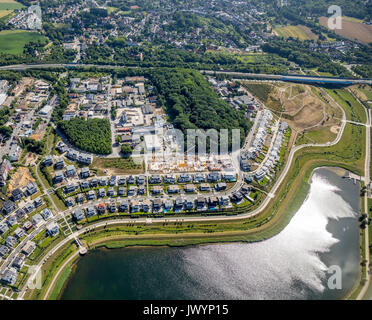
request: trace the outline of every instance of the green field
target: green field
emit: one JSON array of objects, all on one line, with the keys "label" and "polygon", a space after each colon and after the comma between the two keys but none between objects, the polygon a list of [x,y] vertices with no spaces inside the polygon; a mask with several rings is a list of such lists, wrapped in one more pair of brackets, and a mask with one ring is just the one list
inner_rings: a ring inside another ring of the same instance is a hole
[{"label": "green field", "polygon": [[0,0],[0,10],[11,10],[20,9],[24,8],[24,4],[23,6],[22,4],[12,0]]},{"label": "green field", "polygon": [[46,41],[45,37],[36,32],[31,32],[19,30],[8,30],[0,32],[0,53],[13,54],[22,54],[23,52],[24,46],[28,43],[32,41],[42,40]]}]

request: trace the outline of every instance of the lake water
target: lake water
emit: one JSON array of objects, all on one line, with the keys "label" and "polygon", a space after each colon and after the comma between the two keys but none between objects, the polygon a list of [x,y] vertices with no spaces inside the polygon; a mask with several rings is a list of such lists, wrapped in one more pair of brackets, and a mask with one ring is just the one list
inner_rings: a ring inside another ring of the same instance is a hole
[{"label": "lake water", "polygon": [[[60,299],[339,299],[344,297],[358,279],[359,265],[359,234],[357,217],[359,209],[359,185],[342,178],[332,169],[321,168],[314,171],[309,194],[301,207],[284,230],[276,236],[265,241],[254,243],[241,243],[223,244],[178,248],[135,248],[92,251],[78,262],[76,270],[69,280]],[[328,279],[332,274],[327,273],[331,265],[339,265],[342,271],[342,289],[329,289],[327,285]]]}]

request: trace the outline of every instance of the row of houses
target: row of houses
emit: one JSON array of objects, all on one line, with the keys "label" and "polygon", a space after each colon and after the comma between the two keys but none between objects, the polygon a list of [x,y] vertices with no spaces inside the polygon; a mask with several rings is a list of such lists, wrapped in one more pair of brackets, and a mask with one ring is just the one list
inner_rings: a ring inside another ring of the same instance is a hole
[{"label": "row of houses", "polygon": [[101,203],[96,206],[89,206],[83,209],[82,208],[78,208],[74,211],[73,216],[76,221],[82,220],[86,217],[89,218],[97,214],[104,214],[107,212],[113,213],[117,211],[134,213],[139,212],[149,212],[158,213],[171,211],[178,212],[184,210],[201,210],[216,209],[219,207],[226,207],[231,206],[229,196],[222,196],[220,197],[212,196],[210,197],[198,197],[195,199],[183,199],[179,197],[173,200],[169,199],[165,200],[161,199],[151,199],[153,200],[146,199],[142,200],[134,199],[130,200],[124,199],[119,202],[111,201],[109,204]]}]

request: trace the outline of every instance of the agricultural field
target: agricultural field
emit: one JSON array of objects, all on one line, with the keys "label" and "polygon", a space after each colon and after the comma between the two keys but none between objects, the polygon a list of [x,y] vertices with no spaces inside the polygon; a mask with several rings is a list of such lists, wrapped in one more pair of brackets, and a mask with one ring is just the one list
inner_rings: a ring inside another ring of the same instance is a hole
[{"label": "agricultural field", "polygon": [[[372,42],[372,25],[366,25],[361,22],[351,18],[345,17],[342,22],[342,29],[335,30],[336,33],[344,37],[352,40],[356,40],[363,43],[367,44]],[[328,27],[328,17],[320,17],[319,22],[323,27]]]},{"label": "agricultural field", "polygon": [[5,10],[18,10],[24,8],[24,7],[25,6],[20,3],[13,0],[0,0],[0,11]]},{"label": "agricultural field", "polygon": [[286,26],[283,26],[275,28],[274,31],[278,36],[286,38],[293,37],[291,38],[296,38],[303,41],[306,40],[317,40],[318,36],[313,33],[308,27],[301,25],[294,26],[290,25]]},{"label": "agricultural field", "polygon": [[23,52],[24,46],[28,43],[32,41],[42,40],[46,41],[46,38],[40,34],[36,32],[32,32],[20,30],[5,30],[0,32],[0,52],[7,54],[22,54]]}]

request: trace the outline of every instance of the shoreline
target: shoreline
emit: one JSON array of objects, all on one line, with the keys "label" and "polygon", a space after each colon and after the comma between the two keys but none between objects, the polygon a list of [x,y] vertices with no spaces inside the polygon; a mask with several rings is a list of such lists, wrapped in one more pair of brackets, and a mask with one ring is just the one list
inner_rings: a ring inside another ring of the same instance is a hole
[{"label": "shoreline", "polygon": [[[160,239],[156,240],[153,240],[151,244],[144,244],[137,241],[129,241],[122,236],[119,236],[115,239],[98,239],[92,242],[89,246],[88,254],[94,250],[101,250],[128,249],[149,248],[153,248],[189,247],[234,243],[247,243],[260,242],[270,238],[251,241],[237,240],[231,240],[210,242],[204,241],[199,243],[191,244],[183,242],[178,242],[175,244],[170,243],[166,244],[162,243]],[[60,299],[69,281],[74,274],[76,265],[82,257],[77,255],[69,265],[70,272],[68,276],[64,281],[60,290],[56,296],[56,299]],[[313,170],[310,176],[305,182],[310,183],[314,174],[319,169],[327,169],[333,172],[342,178],[342,172],[345,172],[345,168],[321,166],[323,167],[318,167]],[[358,278],[352,288],[340,299],[343,300],[350,296],[358,287],[359,283]],[[51,294],[46,298],[48,299],[54,293],[55,287],[50,290]],[[305,202],[308,196],[308,192],[306,196],[303,200],[301,205]],[[291,215],[291,218],[288,223],[290,222],[294,215]],[[64,273],[61,271],[59,277]],[[177,237],[172,239],[176,241]],[[58,282],[58,279],[53,279],[57,282]],[[274,235],[275,236],[283,230]],[[171,238],[169,241],[172,242]]]}]

